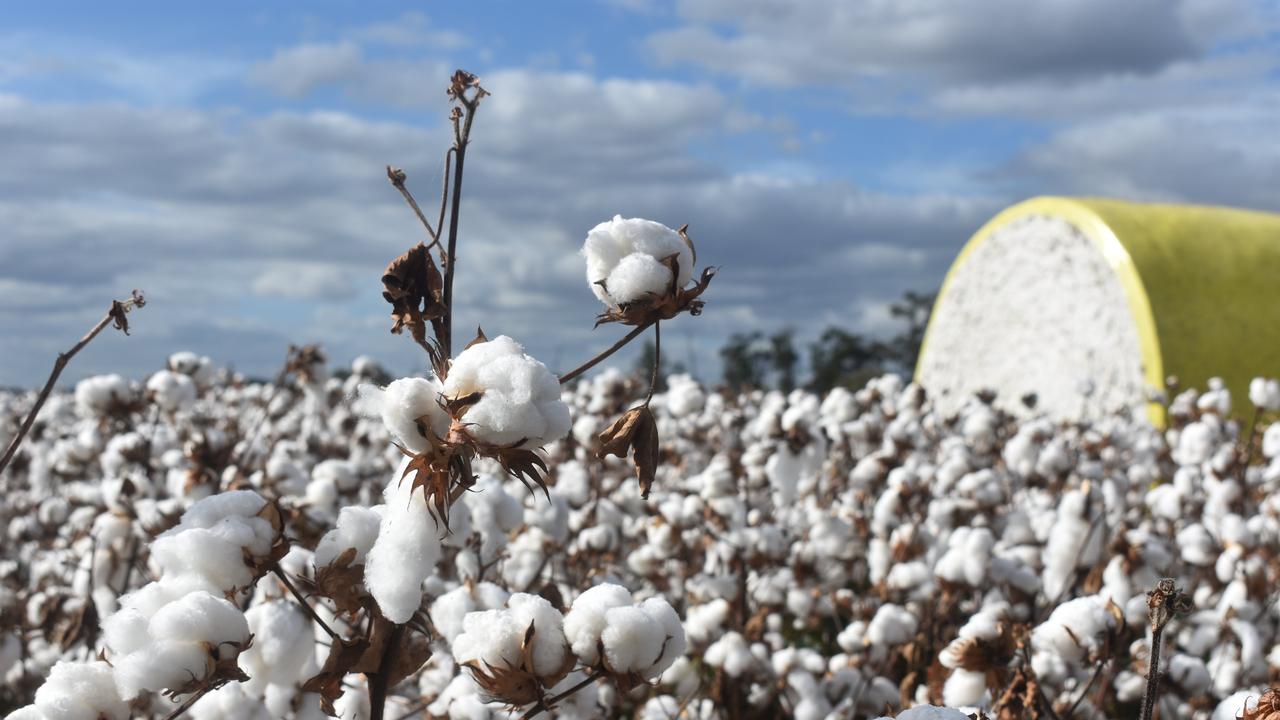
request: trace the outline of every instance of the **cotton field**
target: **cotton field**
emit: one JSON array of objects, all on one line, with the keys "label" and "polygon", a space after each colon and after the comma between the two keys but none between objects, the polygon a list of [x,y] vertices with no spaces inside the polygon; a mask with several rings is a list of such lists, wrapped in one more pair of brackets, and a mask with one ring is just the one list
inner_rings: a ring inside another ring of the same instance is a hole
[{"label": "cotton field", "polygon": [[[1158,586],[1174,596],[1160,654],[1159,717],[1228,720],[1260,700],[1280,667],[1280,613],[1274,601],[1280,565],[1280,425],[1266,423],[1280,404],[1276,384],[1258,380],[1250,398],[1187,390],[1170,398],[1168,431],[1120,415],[1085,425],[1014,419],[974,396],[953,417],[934,413],[927,392],[890,375],[856,391],[726,394],[677,375],[650,403],[662,452],[646,499],[631,462],[601,453],[601,432],[643,397],[648,383],[608,369],[554,391],[554,377],[507,338],[476,344],[456,358],[449,384],[491,383],[482,367],[504,362],[507,387],[486,396],[493,429],[514,417],[501,398],[523,397],[518,426],[489,442],[545,442],[545,487],[509,472],[496,458],[476,458],[473,485],[437,515],[409,466],[441,387],[424,377],[392,380],[368,357],[333,375],[313,348],[277,383],[248,382],[186,352],[146,379],[95,376],[50,399],[2,483],[3,558],[0,562],[0,702],[10,718],[269,718],[370,717],[370,684],[387,683],[387,718],[797,718],[1136,718],[1144,694]],[[399,637],[394,673],[358,661],[374,607]],[[6,444],[36,396],[0,394],[0,439]],[[1234,402],[1238,415],[1262,417],[1253,430],[1229,419]],[[465,373],[469,353],[486,358],[479,373]]]}]

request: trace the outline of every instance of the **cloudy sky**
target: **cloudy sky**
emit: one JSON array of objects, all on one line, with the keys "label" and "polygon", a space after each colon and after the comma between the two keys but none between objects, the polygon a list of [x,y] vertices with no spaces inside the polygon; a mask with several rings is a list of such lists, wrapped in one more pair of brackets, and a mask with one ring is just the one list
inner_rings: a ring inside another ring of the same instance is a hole
[{"label": "cloudy sky", "polygon": [[433,205],[447,140],[445,81],[455,66],[474,71],[493,94],[482,105],[467,163],[457,290],[460,326],[513,335],[556,370],[566,369],[620,335],[616,328],[590,329],[597,307],[577,252],[589,227],[618,213],[689,225],[703,261],[722,266],[703,316],[671,322],[663,340],[677,359],[714,378],[719,343],[733,331],[793,327],[806,339],[832,323],[874,334],[892,329],[886,306],[906,290],[932,291],[966,238],[990,215],[1012,202],[1045,192],[1204,202],[1280,210],[1280,5],[1274,0],[969,0],[628,0],[546,3],[512,2],[128,3],[10,3],[0,24],[0,385],[38,384],[55,356],[100,317],[110,300],[141,287],[151,303],[134,317],[134,336],[104,335],[67,372],[68,379],[110,370],[142,377],[177,349],[191,349],[250,373],[270,374],[289,343],[321,342],[338,363],[369,353],[400,373],[422,364],[408,341],[392,335],[378,280],[385,263],[420,238],[421,229],[384,177],[385,164],[402,166],[423,203]]}]

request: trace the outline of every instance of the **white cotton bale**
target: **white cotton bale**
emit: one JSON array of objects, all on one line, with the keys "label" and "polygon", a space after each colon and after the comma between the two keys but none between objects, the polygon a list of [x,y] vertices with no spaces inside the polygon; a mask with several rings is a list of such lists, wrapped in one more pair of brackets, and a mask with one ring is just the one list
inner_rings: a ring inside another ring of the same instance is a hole
[{"label": "white cotton bale", "polygon": [[[1105,199],[1040,197],[1006,208],[976,233],[952,265],[935,304],[916,368],[916,378],[944,413],[956,412],[975,392],[995,391],[997,406],[1018,415],[1041,413],[1062,420],[1095,419],[1125,411],[1163,426],[1166,408],[1154,400],[1170,375],[1178,378],[1182,387],[1206,388],[1211,377],[1221,377],[1234,396],[1245,400],[1251,378],[1275,374],[1270,362],[1280,347],[1280,215],[1231,208],[1137,203]],[[1034,394],[1034,409],[1022,400]]]}]

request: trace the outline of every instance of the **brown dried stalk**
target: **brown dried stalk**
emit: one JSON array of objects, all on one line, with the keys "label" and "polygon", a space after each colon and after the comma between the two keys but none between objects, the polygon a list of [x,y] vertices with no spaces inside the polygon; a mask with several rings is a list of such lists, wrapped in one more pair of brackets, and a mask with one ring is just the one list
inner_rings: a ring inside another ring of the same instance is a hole
[{"label": "brown dried stalk", "polygon": [[1158,699],[1160,682],[1162,675],[1159,670],[1162,638],[1165,628],[1175,616],[1187,614],[1193,609],[1191,598],[1175,585],[1175,581],[1170,578],[1164,578],[1158,583],[1156,588],[1148,593],[1149,614],[1152,637],[1148,663],[1147,682],[1144,694],[1140,720],[1150,720]]},{"label": "brown dried stalk", "polygon": [[110,323],[128,335],[127,313],[134,308],[145,306],[145,298],[136,288],[126,301],[113,301],[105,316],[69,350],[58,355],[50,375],[31,410],[0,460],[0,474],[4,471],[14,456],[56,383],[62,371],[74,356],[90,342]]},{"label": "brown dried stalk", "polygon": [[607,358],[626,345],[648,328],[648,324],[634,327],[631,331],[612,346],[578,367],[561,375],[558,379],[562,385],[568,383]]}]

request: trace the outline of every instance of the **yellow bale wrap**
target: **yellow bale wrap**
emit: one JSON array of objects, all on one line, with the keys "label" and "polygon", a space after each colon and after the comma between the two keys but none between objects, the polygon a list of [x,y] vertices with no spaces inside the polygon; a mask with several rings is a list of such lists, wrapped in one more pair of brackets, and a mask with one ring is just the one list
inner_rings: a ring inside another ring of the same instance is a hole
[{"label": "yellow bale wrap", "polygon": [[[1225,207],[1139,203],[1097,198],[1037,197],[1007,208],[984,225],[969,241],[951,267],[937,298],[940,304],[946,296],[949,281],[970,254],[998,228],[1029,215],[1050,216],[1068,222],[1092,240],[1122,284],[1139,337],[1146,383],[1152,388],[1163,388],[1166,376],[1177,376],[1182,387],[1204,388],[1210,377],[1221,377],[1230,388],[1237,413],[1248,406],[1248,383],[1254,376],[1280,376],[1280,215]],[[1151,421],[1160,427],[1165,423],[1164,407],[1157,403],[1147,405]],[[920,354],[923,359],[933,327],[932,317]]]}]

